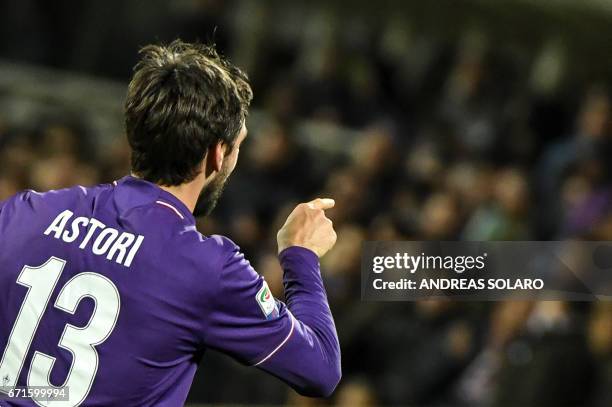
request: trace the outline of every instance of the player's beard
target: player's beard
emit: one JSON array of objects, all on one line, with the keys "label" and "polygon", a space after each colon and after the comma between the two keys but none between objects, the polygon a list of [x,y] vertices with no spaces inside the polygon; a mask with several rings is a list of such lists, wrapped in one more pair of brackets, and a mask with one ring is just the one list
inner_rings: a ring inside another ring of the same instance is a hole
[{"label": "player's beard", "polygon": [[195,206],[193,213],[195,217],[208,216],[213,211],[216,206],[218,201],[222,194],[230,174],[227,167],[223,166],[221,170],[211,182],[202,189]]}]

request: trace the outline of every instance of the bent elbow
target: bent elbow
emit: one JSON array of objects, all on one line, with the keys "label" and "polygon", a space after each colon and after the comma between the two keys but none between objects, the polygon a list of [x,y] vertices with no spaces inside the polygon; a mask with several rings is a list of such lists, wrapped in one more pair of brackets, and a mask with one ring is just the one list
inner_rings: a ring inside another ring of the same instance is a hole
[{"label": "bent elbow", "polygon": [[300,389],[296,389],[297,392],[303,396],[321,398],[326,398],[331,396],[340,382],[342,375],[339,360],[336,364],[325,369],[325,372],[321,372],[311,379],[313,380],[308,385]]},{"label": "bent elbow", "polygon": [[325,382],[319,389],[320,390],[320,394],[318,397],[326,398],[331,396],[337,387],[341,379],[342,375],[341,369],[339,363],[338,366],[333,369],[328,378]]}]

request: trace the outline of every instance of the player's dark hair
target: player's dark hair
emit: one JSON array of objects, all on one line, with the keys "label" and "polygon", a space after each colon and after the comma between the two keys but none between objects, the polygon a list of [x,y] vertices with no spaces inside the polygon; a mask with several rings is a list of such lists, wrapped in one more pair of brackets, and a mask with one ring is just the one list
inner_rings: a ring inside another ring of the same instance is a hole
[{"label": "player's dark hair", "polygon": [[140,50],[141,59],[134,68],[134,75],[129,85],[125,105],[125,122],[127,138],[132,150],[131,160],[132,172],[149,181],[168,186],[177,185],[193,180],[199,173],[201,163],[209,147],[219,142],[226,144],[230,151],[244,123],[252,96],[252,92],[245,73],[218,54],[213,46],[176,40],[168,45],[148,45]]}]

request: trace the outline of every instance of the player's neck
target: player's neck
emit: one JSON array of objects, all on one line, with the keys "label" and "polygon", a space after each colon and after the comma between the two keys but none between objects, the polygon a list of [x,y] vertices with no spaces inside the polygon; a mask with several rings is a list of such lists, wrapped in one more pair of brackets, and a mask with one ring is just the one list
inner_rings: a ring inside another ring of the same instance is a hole
[{"label": "player's neck", "polygon": [[170,193],[180,200],[189,210],[189,211],[193,213],[197,203],[198,199],[203,188],[210,180],[205,175],[202,170],[192,181],[180,185],[170,186],[159,185],[160,188]]},{"label": "player's neck", "polygon": [[160,188],[172,194],[178,199],[193,213],[201,188],[198,189],[198,186],[193,182],[188,183],[175,186],[169,186],[159,185]]},{"label": "player's neck", "polygon": [[187,207],[192,214],[197,200],[197,195],[193,198],[189,190],[185,189],[186,185],[179,185],[171,186],[159,185],[159,187],[165,191],[170,193],[173,195]]},{"label": "player's neck", "polygon": [[[170,186],[157,184],[158,187],[171,194],[178,199],[188,208],[191,213],[193,213],[197,204],[198,199],[203,188],[210,181],[210,177],[205,176],[204,172],[201,172],[197,177],[190,182],[178,185]],[[137,174],[132,173],[131,176],[138,178]]]}]

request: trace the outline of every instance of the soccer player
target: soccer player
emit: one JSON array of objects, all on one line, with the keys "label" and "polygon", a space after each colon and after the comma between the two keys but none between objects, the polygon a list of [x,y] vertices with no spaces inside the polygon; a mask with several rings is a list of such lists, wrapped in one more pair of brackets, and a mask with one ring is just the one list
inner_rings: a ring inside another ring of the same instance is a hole
[{"label": "soccer player", "polygon": [[[44,192],[24,191],[0,203],[0,375],[0,406],[181,406],[185,402],[196,368],[207,348],[219,350],[242,363],[262,369],[284,381],[301,394],[309,396],[329,396],[341,377],[339,343],[320,273],[318,259],[334,245],[337,236],[323,210],[333,206],[332,199],[319,199],[296,206],[277,236],[279,260],[284,272],[286,304],[274,299],[264,279],[258,275],[231,240],[222,236],[204,236],[196,230],[194,217],[211,212],[237,162],[240,146],[247,135],[245,121],[252,94],[245,74],[216,53],[214,47],[176,41],[166,46],[151,45],[143,48],[128,89],[125,110],[126,133],[132,150],[132,174],[110,184]],[[37,389],[40,394],[29,400],[24,393]]]}]

